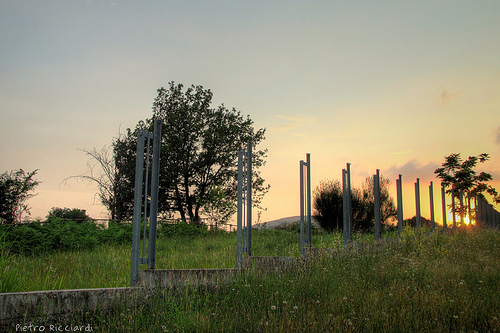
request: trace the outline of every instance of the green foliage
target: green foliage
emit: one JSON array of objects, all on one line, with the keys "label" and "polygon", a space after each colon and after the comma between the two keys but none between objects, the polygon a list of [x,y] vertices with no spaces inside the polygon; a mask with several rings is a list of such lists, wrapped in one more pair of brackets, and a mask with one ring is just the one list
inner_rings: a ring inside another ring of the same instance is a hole
[{"label": "green foliage", "polygon": [[168,223],[160,224],[160,227],[158,229],[158,236],[161,237],[183,236],[187,236],[208,235],[208,230],[204,227],[199,227],[195,225],[186,223],[181,221],[177,223]]},{"label": "green foliage", "polygon": [[323,229],[329,232],[336,230],[342,230],[343,224],[343,207],[342,186],[339,180],[329,181],[324,180],[320,182],[318,186],[314,189],[313,200],[314,216]]},{"label": "green foliage", "polygon": [[77,222],[57,217],[53,217],[48,223],[32,222],[7,229],[6,240],[12,244],[11,250],[16,253],[29,254],[38,254],[57,251],[80,250],[90,250],[95,248],[99,242],[99,235],[100,227],[95,224],[92,220],[88,220],[81,222]]},{"label": "green foliage", "polygon": [[38,170],[31,172],[26,172],[21,169],[13,171],[5,172],[0,175],[0,223],[8,224],[12,224],[16,222],[21,222],[22,214],[26,212],[29,216],[29,207],[26,203],[26,201],[35,195],[31,193],[40,182],[35,180],[34,177]]},{"label": "green foliage", "polygon": [[84,221],[90,218],[90,217],[86,215],[86,211],[81,209],[73,208],[74,209],[64,208],[52,207],[47,218],[48,221],[52,221],[55,218],[60,218],[79,222]]},{"label": "green foliage", "polygon": [[11,255],[10,250],[10,244],[5,241],[6,232],[4,230],[0,235],[0,283],[0,293],[8,292],[14,290],[20,281],[14,269],[11,268],[10,263],[14,258],[14,255]]},{"label": "green foliage", "polygon": [[[244,117],[235,109],[227,109],[223,104],[215,108],[211,107],[213,93],[201,86],[192,86],[183,91],[183,85],[171,82],[168,88],[160,88],[153,104],[153,117],[139,122],[134,130],[127,129],[127,133],[119,138],[114,143],[115,162],[117,170],[117,176],[119,180],[133,188],[137,135],[140,130],[153,131],[154,119],[162,119],[162,140],[160,170],[159,212],[167,214],[175,210],[179,213],[182,219],[196,224],[200,224],[200,214],[205,213],[222,216],[221,222],[227,221],[227,215],[234,211],[237,185],[237,152],[248,140],[252,140],[255,148],[265,139],[265,129],[254,130],[253,122],[248,116]],[[258,170],[265,162],[266,150],[255,149],[253,153],[253,168],[254,204],[258,206],[263,196],[268,189]],[[126,192],[118,201],[133,203],[133,193]],[[133,210],[131,206],[122,205],[124,209]]]},{"label": "green foliage", "polygon": [[[314,215],[323,230],[329,232],[336,230],[342,230],[343,226],[343,195],[341,182],[338,179],[333,181],[322,181],[314,191],[313,196],[313,201]],[[354,187],[351,190],[351,207],[353,230],[369,232],[373,229],[374,221],[374,205],[373,182],[373,177],[368,177],[363,184],[362,189]],[[381,217],[382,223],[386,222],[397,214],[394,202],[389,193],[389,189],[390,181],[381,175],[380,180],[380,197]]]},{"label": "green foliage", "polygon": [[446,193],[452,193],[452,187],[454,191],[454,200],[458,199],[461,191],[470,194],[471,197],[478,195],[487,202],[489,202],[483,193],[487,193],[491,195],[494,203],[500,203],[500,196],[496,190],[486,182],[493,180],[492,175],[484,172],[478,173],[474,170],[478,164],[484,163],[489,159],[489,155],[485,153],[475,156],[469,156],[467,160],[463,161],[459,153],[453,153],[452,155],[446,156],[441,168],[437,168],[434,173],[442,180],[442,184],[447,188]]}]

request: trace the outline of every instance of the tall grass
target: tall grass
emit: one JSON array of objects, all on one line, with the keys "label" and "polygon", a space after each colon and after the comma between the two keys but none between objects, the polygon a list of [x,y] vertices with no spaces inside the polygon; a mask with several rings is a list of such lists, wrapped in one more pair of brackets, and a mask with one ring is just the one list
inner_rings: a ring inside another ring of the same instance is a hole
[{"label": "tall grass", "polygon": [[[90,288],[123,287],[129,286],[130,276],[131,244],[102,244],[91,250],[69,251],[58,251],[54,253],[29,254],[25,255],[19,254],[11,255],[6,242],[2,242],[2,252],[7,260],[4,269],[0,270],[0,286],[2,292]],[[234,268],[236,264],[236,234],[223,232],[194,236],[189,235],[164,237],[157,240],[157,269],[220,268]],[[300,256],[299,236],[296,232],[272,230],[253,231],[252,254],[256,256]],[[334,248],[339,249],[343,247],[343,237],[341,233],[315,233],[312,238],[313,247]],[[365,234],[353,234],[354,241],[361,242],[373,242],[373,236]],[[141,265],[140,269],[145,269],[147,265]],[[395,237],[393,233],[385,236]]]},{"label": "tall grass", "polygon": [[[369,252],[358,250],[338,255],[334,258],[325,255],[296,270],[271,276],[243,275],[230,286],[209,291],[194,289],[176,293],[163,293],[130,311],[118,311],[113,314],[95,313],[69,319],[74,323],[91,324],[96,332],[132,331],[163,332],[425,332],[492,332],[500,330],[500,235],[497,231],[479,230],[463,230],[447,233],[436,232],[430,235],[415,234],[412,229],[406,229],[399,244]],[[256,251],[279,250],[282,254],[297,250],[291,247],[275,247],[256,244]],[[289,237],[284,233],[259,233],[259,237],[277,240]],[[336,235],[323,238],[325,243],[342,239]]]}]

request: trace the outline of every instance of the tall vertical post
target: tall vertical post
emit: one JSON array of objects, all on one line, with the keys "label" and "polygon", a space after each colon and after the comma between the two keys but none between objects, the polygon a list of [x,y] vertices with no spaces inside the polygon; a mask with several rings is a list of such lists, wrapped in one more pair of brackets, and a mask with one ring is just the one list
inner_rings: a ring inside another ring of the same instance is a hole
[{"label": "tall vertical post", "polygon": [[307,243],[310,248],[312,244],[312,231],[311,233],[312,225],[312,219],[311,212],[312,214],[311,195],[311,162],[310,153],[307,153],[306,155],[307,173],[306,171],[307,183],[307,189],[306,187],[307,195],[307,199],[306,197],[307,205]]},{"label": "tall vertical post", "polygon": [[351,172],[350,168],[351,164],[347,163],[346,167],[347,187],[347,203],[348,211],[347,209],[348,217],[348,226],[348,235],[350,241],[352,238],[352,217],[351,196]]},{"label": "tall vertical post", "polygon": [[431,232],[433,232],[435,227],[434,207],[434,202],[433,187],[433,183],[431,180],[429,188],[430,208],[431,226]]},{"label": "tall vertical post", "polygon": [[247,254],[251,257],[252,249],[252,141],[248,139],[247,146],[247,229]]},{"label": "tall vertical post", "polygon": [[243,156],[244,152],[242,150],[238,150],[238,174],[237,197],[237,238],[236,261],[236,268],[242,268],[242,251],[243,253],[242,244],[242,228],[243,208],[242,210],[243,202]]},{"label": "tall vertical post", "polygon": [[417,178],[417,182],[415,184],[415,191],[416,211],[416,230],[417,234],[419,233],[420,225],[421,214],[420,211],[420,187],[419,178]]},{"label": "tall vertical post", "polygon": [[469,224],[471,225],[473,224],[473,220],[471,212],[472,211],[471,206],[471,200],[470,191],[467,191],[467,201],[468,212]]},{"label": "tall vertical post", "polygon": [[480,226],[481,226],[480,222],[479,211],[479,200],[478,195],[475,195],[474,198],[474,203],[475,221],[475,225],[479,227]]},{"label": "tall vertical post", "polygon": [[401,235],[403,227],[403,205],[402,184],[402,176],[403,175],[399,174],[399,178],[396,180],[397,194],[397,204],[398,224],[398,237],[401,237]]},{"label": "tall vertical post", "polygon": [[373,187],[374,195],[374,210],[375,230],[375,241],[379,241],[381,236],[381,226],[380,205],[380,170],[378,169],[377,168],[376,173],[373,177],[374,189]]},{"label": "tall vertical post", "polygon": [[443,226],[443,230],[446,230],[447,226],[447,214],[446,201],[446,197],[445,188],[444,184],[441,184],[441,188],[442,206],[442,210]]},{"label": "tall vertical post", "polygon": [[132,243],[131,266],[131,286],[135,286],[138,282],[139,266],[140,236],[142,212],[141,201],[142,203],[142,189],[143,177],[144,155],[144,131],[139,131],[137,139],[135,180],[134,195],[134,204],[133,227]]},{"label": "tall vertical post", "polygon": [[305,243],[305,236],[304,205],[305,207],[304,198],[304,162],[302,159],[299,164],[300,166],[299,172],[300,176],[300,245],[301,255],[305,255],[305,251],[304,247]]},{"label": "tall vertical post", "polygon": [[151,180],[151,193],[150,216],[149,242],[148,247],[148,269],[155,269],[156,248],[158,204],[159,186],[159,172],[160,160],[161,138],[161,131],[162,123],[160,119],[155,119],[154,126],[153,151],[152,173]]},{"label": "tall vertical post", "polygon": [[460,212],[460,224],[463,225],[464,223],[464,209],[463,204],[464,206],[463,197],[463,191],[461,188],[459,194]]},{"label": "tall vertical post", "polygon": [[452,185],[451,193],[452,209],[452,220],[453,226],[452,224],[454,231],[456,228],[456,217],[455,200],[455,192],[454,185]]},{"label": "tall vertical post", "polygon": [[347,171],[344,169],[342,169],[342,180],[343,206],[342,204],[343,210],[343,229],[344,243],[344,247],[346,247],[349,239],[348,217],[347,190]]}]

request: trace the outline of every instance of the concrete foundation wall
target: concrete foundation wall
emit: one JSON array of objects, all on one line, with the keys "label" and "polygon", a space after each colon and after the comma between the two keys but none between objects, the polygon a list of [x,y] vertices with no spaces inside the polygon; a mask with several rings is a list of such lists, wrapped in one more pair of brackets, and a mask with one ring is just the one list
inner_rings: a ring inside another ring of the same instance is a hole
[{"label": "concrete foundation wall", "polygon": [[283,272],[290,269],[297,268],[303,261],[303,259],[298,257],[272,257],[244,256],[242,265],[245,270],[261,274],[269,274]]},{"label": "concrete foundation wall", "polygon": [[[200,286],[208,289],[233,282],[242,273],[270,274],[283,272],[290,269],[297,269],[306,261],[318,255],[334,256],[339,254],[336,250],[328,249],[308,249],[306,256],[302,258],[298,257],[243,257],[243,269],[184,269],[154,270],[139,270],[139,287],[131,288],[109,288],[24,292],[0,294],[0,331],[9,325],[28,320],[35,317],[49,318],[76,312],[92,312],[96,310],[109,310],[119,307],[131,308],[148,298],[155,290],[162,289],[173,290],[190,286]],[[353,244],[345,252],[365,250],[379,247],[383,244],[375,244],[367,247]]]},{"label": "concrete foundation wall", "polygon": [[5,293],[0,294],[0,330],[26,320],[36,317],[48,318],[77,312],[93,312],[97,310],[104,310],[113,308],[118,306],[127,308],[132,307],[139,302],[146,299],[148,295],[153,291],[146,288],[101,288],[99,289],[86,289],[66,290],[44,291]]},{"label": "concrete foundation wall", "polygon": [[237,269],[170,269],[166,270],[139,270],[139,286],[149,288],[176,289],[188,286],[199,286],[205,288],[213,288],[219,285],[228,283],[234,280],[237,275],[241,273],[241,270]]}]

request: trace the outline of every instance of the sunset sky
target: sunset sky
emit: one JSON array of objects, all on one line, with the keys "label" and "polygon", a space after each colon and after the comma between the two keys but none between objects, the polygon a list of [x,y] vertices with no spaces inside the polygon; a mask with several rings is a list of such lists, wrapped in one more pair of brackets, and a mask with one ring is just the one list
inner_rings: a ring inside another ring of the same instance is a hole
[{"label": "sunset sky", "polygon": [[[422,185],[422,216],[428,217],[428,183],[435,181],[435,196],[439,199],[439,183],[432,172],[452,153],[461,153],[463,158],[488,152],[492,159],[478,169],[493,174],[493,186],[500,190],[500,1],[232,1],[4,1],[0,5],[0,172],[21,168],[27,171],[38,169],[38,195],[29,201],[33,217],[45,217],[51,207],[85,208],[92,218],[105,217],[106,211],[95,198],[96,186],[74,181],[62,184],[63,178],[86,173],[87,156],[77,149],[107,146],[119,132],[150,116],[156,89],[171,82],[202,85],[214,92],[214,107],[222,103],[251,116],[257,128],[267,128],[266,139],[260,147],[269,149],[267,163],[261,174],[272,187],[262,205],[269,209],[262,214],[262,222],[299,214],[299,161],[311,152],[313,188],[323,179],[340,179],[346,163],[351,163],[353,185],[358,186],[378,169],[395,184],[398,173],[404,175],[404,216],[414,216],[414,183],[419,177]],[[440,218],[440,203],[436,202],[436,216]]]}]

